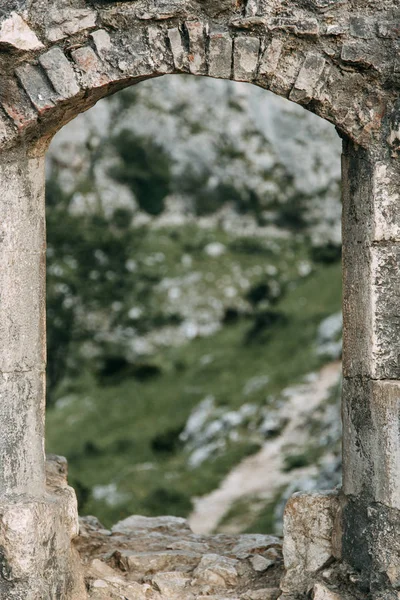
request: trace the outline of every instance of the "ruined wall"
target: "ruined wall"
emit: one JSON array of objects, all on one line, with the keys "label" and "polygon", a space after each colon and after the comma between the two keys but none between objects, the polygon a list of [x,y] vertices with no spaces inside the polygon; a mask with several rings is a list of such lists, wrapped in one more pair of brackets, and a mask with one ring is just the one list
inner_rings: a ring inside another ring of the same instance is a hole
[{"label": "ruined wall", "polygon": [[[399,79],[398,51],[400,10],[395,0],[376,3],[365,0],[296,0],[151,1],[10,0],[0,13],[0,150],[2,154],[0,210],[0,347],[1,432],[0,439],[1,573],[0,588],[5,598],[78,598],[85,595],[70,549],[70,540],[76,533],[76,509],[72,493],[44,486],[44,344],[44,269],[43,156],[50,140],[60,127],[104,96],[148,78],[170,73],[188,73],[250,82],[286,97],[334,123],[344,140],[343,180],[344,190],[344,346],[343,445],[344,485],[342,494],[333,502],[321,499],[321,513],[313,514],[308,499],[288,505],[288,540],[307,535],[307,515],[313,515],[313,524],[329,512],[328,536],[334,535],[334,555],[356,571],[357,588],[372,598],[398,600],[400,587],[400,484],[399,383],[400,237],[398,205],[400,118],[397,90]],[[300,597],[308,592],[309,576],[294,578],[308,564],[287,554],[289,570],[285,582],[285,593]],[[29,548],[29,561],[23,554]]]}]

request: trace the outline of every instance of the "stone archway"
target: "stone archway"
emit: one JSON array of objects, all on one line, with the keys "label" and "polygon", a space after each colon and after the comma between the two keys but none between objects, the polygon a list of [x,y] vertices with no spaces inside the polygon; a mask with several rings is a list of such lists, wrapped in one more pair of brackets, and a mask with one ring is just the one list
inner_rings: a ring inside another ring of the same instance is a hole
[{"label": "stone archway", "polygon": [[[399,423],[400,401],[400,320],[400,220],[397,153],[400,141],[397,58],[399,13],[394,0],[385,0],[377,9],[340,0],[259,0],[187,1],[177,0],[116,2],[112,0],[59,2],[14,0],[0,16],[0,139],[1,161],[0,282],[0,424],[1,590],[5,598],[84,598],[79,578],[75,577],[69,539],[76,534],[76,505],[71,488],[46,489],[44,470],[45,273],[44,154],[53,134],[63,125],[103,97],[141,80],[169,73],[188,73],[250,82],[284,96],[334,123],[343,139],[343,201],[344,350],[343,435],[344,482],[341,494],[322,498],[319,506],[335,516],[335,553],[359,573],[360,589],[371,590],[371,597],[395,599],[400,585],[400,444]],[[285,592],[300,593],[307,588],[302,565],[290,562]],[[289,503],[288,520],[301,531],[301,514],[312,514],[307,498]]]}]

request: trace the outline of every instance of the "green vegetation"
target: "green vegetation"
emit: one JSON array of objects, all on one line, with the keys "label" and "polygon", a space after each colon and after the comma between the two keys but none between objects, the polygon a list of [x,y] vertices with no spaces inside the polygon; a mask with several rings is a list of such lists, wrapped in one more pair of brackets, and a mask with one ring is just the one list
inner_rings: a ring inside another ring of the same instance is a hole
[{"label": "green vegetation", "polygon": [[[257,451],[263,441],[258,429],[242,419],[233,436],[223,435],[200,467],[190,461],[194,450],[181,436],[189,417],[205,398],[212,398],[216,418],[250,403],[261,416],[261,409],[278,408],[283,389],[296,383],[327,360],[316,352],[318,326],[324,318],[341,309],[340,248],[330,242],[317,249],[311,244],[307,209],[312,199],[295,189],[293,178],[277,160],[263,161],[256,167],[259,187],[252,187],[255,180],[248,155],[232,136],[220,133],[212,144],[219,164],[196,161],[182,172],[162,145],[124,128],[124,110],[136,103],[135,91],[119,95],[111,117],[110,143],[95,144],[89,154],[88,167],[72,191],[61,183],[60,168],[54,164],[47,186],[48,265],[48,386],[47,451],[65,455],[69,461],[70,481],[77,491],[81,514],[95,514],[107,525],[132,513],[189,515],[194,497],[212,491],[238,462]],[[125,186],[127,204],[105,206],[95,175],[97,161],[102,160],[110,185]],[[155,218],[163,214],[171,199],[187,200],[180,225],[163,225]],[[263,532],[271,528],[277,498],[267,506],[254,508],[254,527]],[[190,121],[191,105],[175,106],[176,115],[186,112],[185,130],[195,143],[204,132],[200,122]],[[287,470],[318,460],[321,445],[286,459]],[[223,227],[222,207],[248,219],[250,233],[243,235],[239,226]],[[260,152],[269,142],[251,127],[245,133]],[[274,237],[267,237],[259,226],[275,224]],[[243,506],[234,506],[226,520],[235,519]],[[268,382],[261,386],[245,385],[261,378]],[[309,426],[318,436],[318,418]],[[241,106],[233,99],[235,113],[240,114]],[[135,200],[141,212],[138,225]]]},{"label": "green vegetation", "polygon": [[139,205],[143,210],[152,215],[158,215],[163,211],[165,198],[170,191],[171,179],[171,162],[166,152],[151,139],[138,137],[132,131],[124,129],[111,141],[120,159],[120,163],[112,168],[110,173],[114,179],[120,183],[128,185],[137,198]]},{"label": "green vegetation", "polygon": [[[211,491],[240,459],[258,449],[259,440],[253,441],[245,430],[239,442],[230,442],[224,450],[197,468],[187,467],[187,452],[183,448],[179,436],[192,410],[207,395],[214,396],[218,406],[237,410],[246,400],[262,405],[270,404],[283,388],[299,380],[307,373],[320,366],[321,360],[314,351],[317,327],[322,319],[340,308],[340,264],[336,263],[325,268],[316,266],[312,274],[299,282],[274,304],[274,310],[284,317],[277,328],[268,324],[257,329],[257,335],[248,336],[259,316],[258,310],[242,315],[210,337],[199,337],[182,346],[166,348],[145,359],[160,368],[149,377],[141,380],[128,368],[114,377],[105,375],[89,362],[84,363],[59,385],[52,400],[57,404],[48,414],[48,451],[61,453],[69,458],[71,483],[78,489],[81,513],[93,513],[108,524],[131,513],[158,514],[167,512],[180,515],[189,514],[192,497]],[[198,231],[190,225],[189,231],[181,231],[177,239],[170,231],[150,232],[144,237],[139,252],[147,253],[147,243],[156,251],[162,248],[166,258],[165,270],[173,276],[182,268],[176,258],[190,239],[194,263],[191,269],[209,271],[211,259],[198,250],[196,256],[196,239],[226,239],[226,233]],[[220,257],[214,269],[215,281],[238,261],[244,270],[265,260],[254,254],[239,254],[236,249]],[[253,377],[267,374],[269,378],[268,388],[246,397],[243,392],[245,383]],[[94,486],[108,486],[114,483],[115,497],[114,502],[93,495]],[[268,263],[279,265],[290,253],[285,240],[277,252],[269,257]],[[306,254],[307,246],[296,244],[299,256]],[[297,258],[294,254],[293,263],[287,270],[293,274]]]}]

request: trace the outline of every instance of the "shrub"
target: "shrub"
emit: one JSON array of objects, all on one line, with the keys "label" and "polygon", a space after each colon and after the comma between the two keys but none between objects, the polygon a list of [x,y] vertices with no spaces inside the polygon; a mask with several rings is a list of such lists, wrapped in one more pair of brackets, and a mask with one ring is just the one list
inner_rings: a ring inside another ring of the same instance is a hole
[{"label": "shrub", "polygon": [[324,245],[312,247],[310,252],[312,260],[317,263],[330,264],[341,261],[342,250],[341,245],[335,244],[332,241]]},{"label": "shrub", "polygon": [[170,193],[171,177],[170,169],[171,161],[164,149],[150,138],[138,136],[129,130],[123,130],[111,140],[120,159],[120,164],[112,167],[109,174],[120,183],[128,185],[134,194],[141,209],[152,215],[159,215],[164,209],[164,199]]}]

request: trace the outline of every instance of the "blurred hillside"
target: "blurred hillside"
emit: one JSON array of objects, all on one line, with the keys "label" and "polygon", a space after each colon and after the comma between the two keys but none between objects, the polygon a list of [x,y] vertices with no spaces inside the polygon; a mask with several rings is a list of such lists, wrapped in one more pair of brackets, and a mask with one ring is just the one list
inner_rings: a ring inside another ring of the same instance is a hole
[{"label": "blurred hillside", "polygon": [[[133,513],[189,515],[193,510],[193,523],[210,519],[211,529],[268,531],[278,527],[284,500],[293,490],[335,486],[340,480],[340,419],[339,415],[341,331],[339,140],[331,126],[298,107],[256,88],[231,82],[173,76],[143,83],[103,101],[63,129],[52,142],[47,175],[48,260],[48,389],[47,450],[68,456],[71,482],[77,490],[82,514],[94,514],[107,524]],[[229,475],[239,477],[252,468],[261,485],[229,486]]]}]

